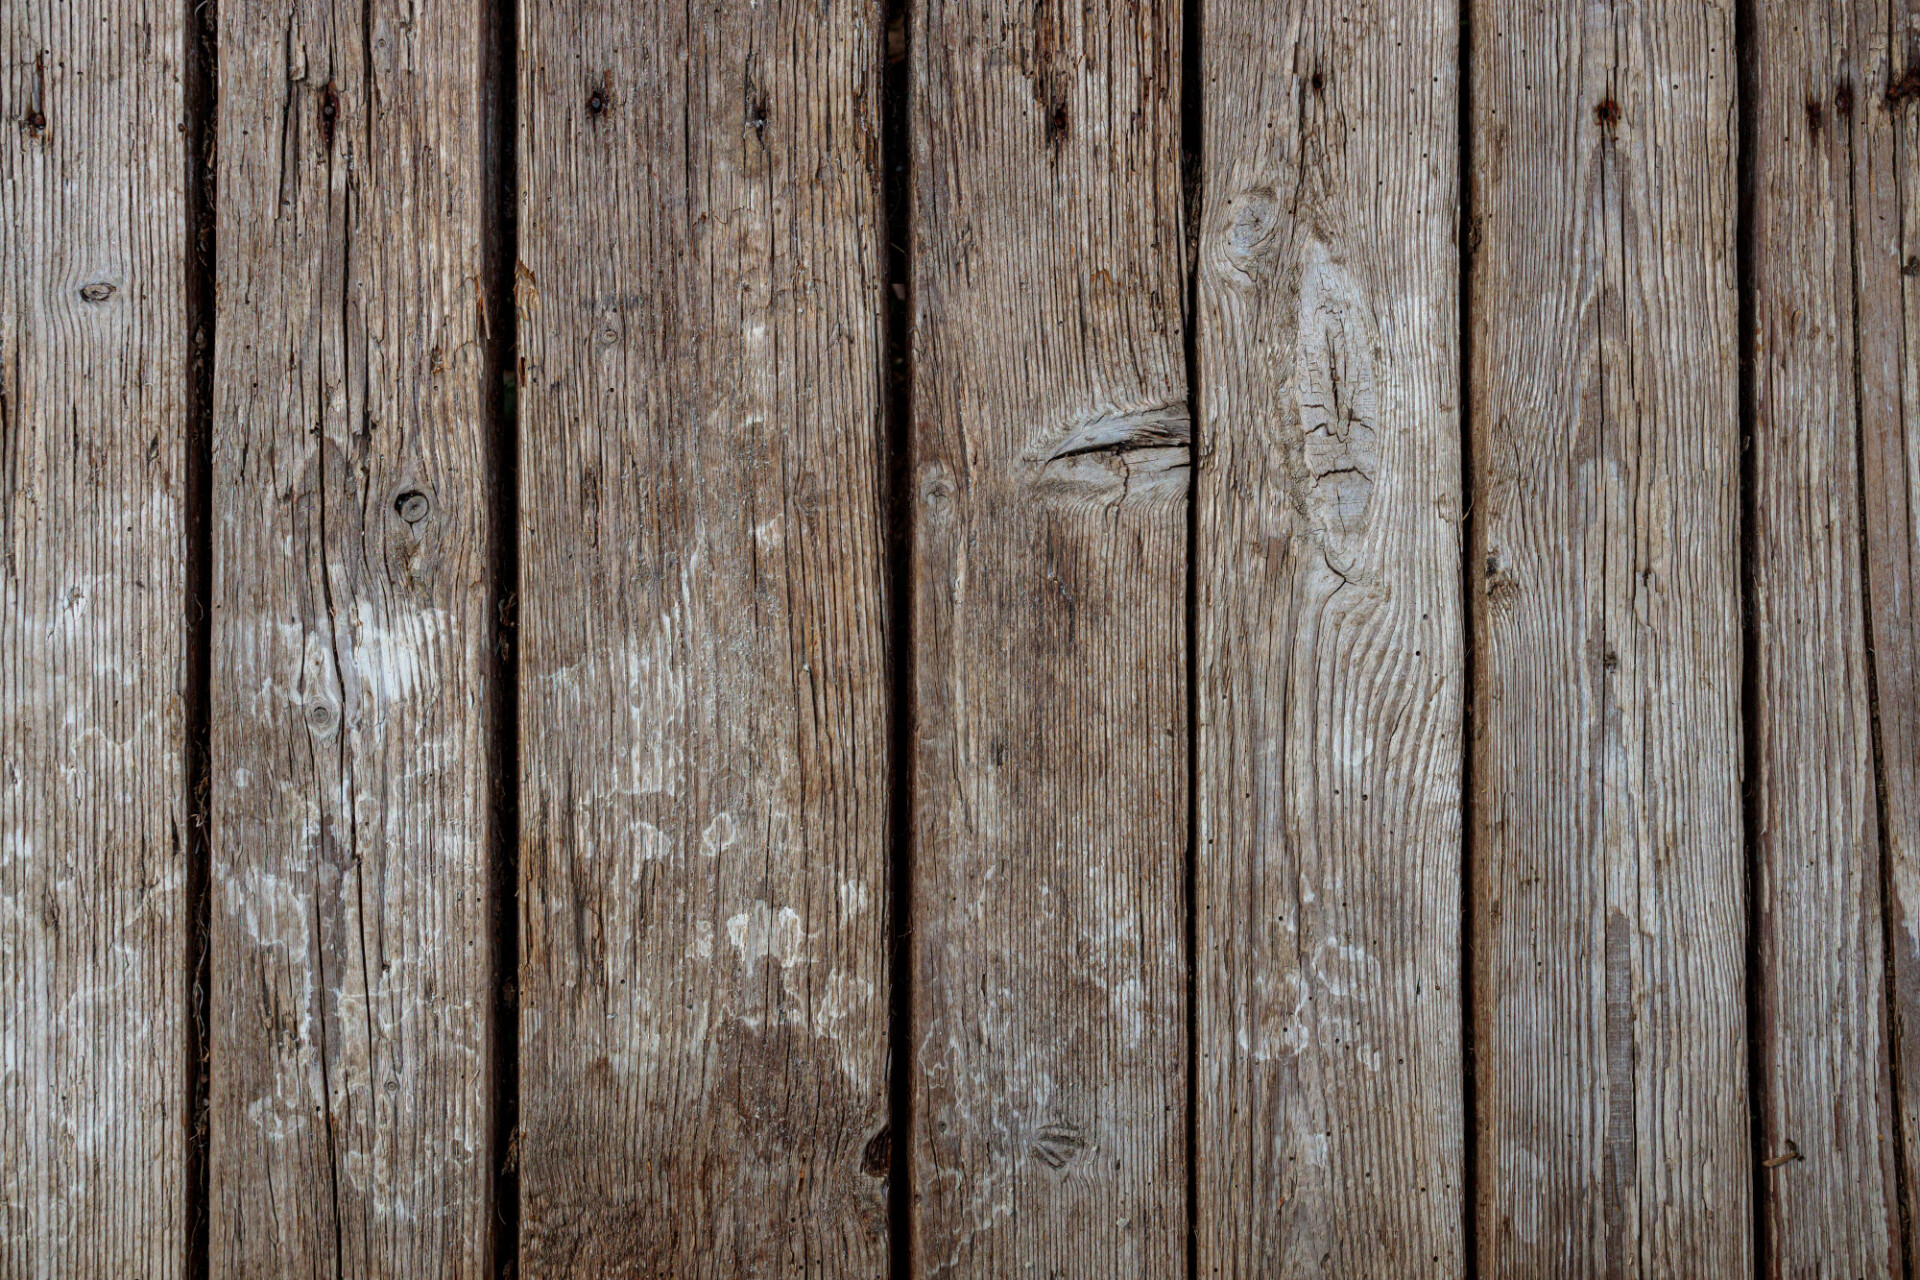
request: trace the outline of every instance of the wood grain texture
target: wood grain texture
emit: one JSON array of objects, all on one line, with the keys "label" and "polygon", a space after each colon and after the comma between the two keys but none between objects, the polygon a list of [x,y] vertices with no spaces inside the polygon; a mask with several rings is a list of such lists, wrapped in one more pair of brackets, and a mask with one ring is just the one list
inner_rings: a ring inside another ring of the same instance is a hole
[{"label": "wood grain texture", "polygon": [[[1849,130],[1862,487],[1868,597],[1868,637],[1878,704],[1882,861],[1886,876],[1891,1022],[1889,1033],[1909,1205],[1905,1222],[1912,1233],[1912,1188],[1920,1184],[1920,599],[1920,367],[1920,0],[1868,7],[1855,22],[1848,65],[1823,100],[1837,130]],[[1909,1256],[1920,1243],[1909,1234]]]},{"label": "wood grain texture", "polygon": [[1731,2],[1473,7],[1472,426],[1474,541],[1468,559],[1476,635],[1472,821],[1480,1274],[1488,1276],[1734,1276],[1752,1266],[1744,988],[1739,491],[1736,66]]},{"label": "wood grain texture", "polygon": [[886,1271],[887,743],[879,122],[881,13],[874,6],[795,3],[693,8],[591,1],[521,7],[522,895],[522,1275],[879,1277]]},{"label": "wood grain texture", "polygon": [[0,719],[0,1274],[27,1280],[74,1276],[181,1277],[186,1259],[185,1199],[187,898],[186,653],[187,230],[183,5],[24,0],[0,8]]},{"label": "wood grain texture", "polygon": [[1463,1112],[1460,990],[1462,635],[1456,127],[1457,12],[1451,0],[1404,0],[1367,6],[1210,0],[1204,11],[1205,179],[1199,281],[1197,1046],[1198,1272],[1209,1277],[1438,1277],[1463,1273]]},{"label": "wood grain texture", "polygon": [[221,5],[213,539],[211,1265],[213,1276],[477,1276],[485,1271],[490,1220],[489,673],[492,667],[491,538],[482,160],[487,124],[477,2],[419,7],[405,1],[231,0]]},{"label": "wood grain texture", "polygon": [[1879,5],[1755,6],[1753,144],[1754,395],[1752,573],[1756,666],[1755,712],[1757,856],[1755,879],[1756,1039],[1760,1056],[1759,1157],[1764,1159],[1764,1248],[1771,1274],[1875,1277],[1900,1275],[1892,1107],[1884,1001],[1882,872],[1873,753],[1858,440],[1863,426],[1857,395],[1855,285],[1853,117],[1886,113],[1886,102],[1857,101],[1856,25],[1879,20]]},{"label": "wood grain texture", "polygon": [[1184,622],[1189,426],[1181,328],[1183,247],[1178,159],[1179,8],[1164,3],[932,3],[915,8],[912,61],[915,414],[912,437],[914,698],[912,1275],[925,1276],[1085,1275],[1169,1278],[1185,1275],[1183,876],[1187,836]]}]

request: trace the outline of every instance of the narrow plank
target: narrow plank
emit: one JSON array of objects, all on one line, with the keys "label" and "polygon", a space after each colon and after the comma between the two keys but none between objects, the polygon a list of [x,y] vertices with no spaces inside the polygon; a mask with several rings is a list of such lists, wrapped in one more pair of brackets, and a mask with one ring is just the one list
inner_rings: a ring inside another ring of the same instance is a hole
[{"label": "narrow plank", "polygon": [[1205,6],[1205,201],[1199,260],[1198,710],[1197,1045],[1198,1272],[1213,1277],[1437,1277],[1463,1274],[1464,1127],[1460,992],[1462,633],[1457,213],[1457,10],[1452,0],[1397,0],[1356,10],[1329,4],[1212,0]]},{"label": "narrow plank", "polygon": [[1736,59],[1732,2],[1473,7],[1472,38],[1471,392],[1473,541],[1467,558],[1475,612],[1472,871],[1480,1273],[1501,1276],[1743,1275],[1751,1268],[1751,1170],[1745,1048],[1739,502]]},{"label": "narrow plank", "polygon": [[694,7],[587,0],[575,5],[521,5],[522,850],[522,1274],[552,1276],[880,1276],[886,1268],[887,744],[879,107],[882,67],[878,8],[796,2]]},{"label": "narrow plank", "polygon": [[0,9],[0,569],[0,1177],[0,1274],[34,1280],[68,1276],[181,1277],[186,1259],[187,766],[186,719],[187,338],[185,98],[182,87],[186,7],[124,0],[22,0]]},{"label": "narrow plank", "polygon": [[1756,776],[1755,975],[1765,1258],[1773,1274],[1881,1277],[1901,1275],[1884,986],[1881,854],[1874,769],[1863,566],[1856,343],[1853,120],[1887,112],[1885,103],[1836,103],[1853,95],[1856,39],[1874,4],[1755,6],[1752,187],[1754,424],[1752,521]]},{"label": "narrow plank", "polygon": [[1183,874],[1187,840],[1184,620],[1189,427],[1182,339],[1183,248],[1179,159],[1179,6],[1169,3],[931,2],[915,8],[912,59],[915,418],[912,435],[914,680],[912,1275],[1174,1277],[1185,1275]]},{"label": "narrow plank", "polygon": [[424,8],[401,0],[239,0],[220,7],[219,213],[213,516],[211,1270],[221,1276],[478,1276],[485,1268],[490,1218],[489,674],[492,664],[487,318],[482,250],[484,105],[479,0]]},{"label": "narrow plank", "polygon": [[[1890,1034],[1908,1201],[1902,1221],[1913,1232],[1913,1188],[1920,1185],[1920,614],[1915,594],[1920,588],[1920,339],[1920,2],[1906,1],[1867,9],[1853,31],[1850,64],[1830,99],[1836,129],[1850,129],[1860,438],[1866,541],[1869,642],[1877,693],[1882,830],[1892,1011]],[[1910,1234],[1905,1247],[1912,1257],[1920,1242]]]}]

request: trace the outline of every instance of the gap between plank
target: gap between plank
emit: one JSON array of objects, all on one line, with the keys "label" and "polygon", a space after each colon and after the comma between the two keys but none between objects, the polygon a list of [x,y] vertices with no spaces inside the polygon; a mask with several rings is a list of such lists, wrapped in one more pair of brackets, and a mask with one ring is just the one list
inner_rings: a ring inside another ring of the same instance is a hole
[{"label": "gap between plank", "polygon": [[1753,0],[1737,0],[1734,16],[1737,72],[1736,247],[1738,338],[1737,369],[1740,463],[1739,475],[1743,781],[1742,814],[1747,926],[1746,953],[1747,1050],[1749,1087],[1753,1262],[1756,1277],[1768,1276],[1767,1181],[1761,1162],[1765,1147],[1766,1088],[1759,953],[1760,926],[1758,897],[1760,745],[1757,732],[1759,703],[1756,615],[1757,502],[1754,448],[1756,427],[1754,252],[1754,147],[1757,82],[1754,41],[1757,19]]},{"label": "gap between plank", "polygon": [[487,400],[492,428],[491,616],[494,628],[491,714],[492,843],[489,873],[493,984],[491,1197],[494,1208],[490,1249],[492,1274],[499,1280],[511,1280],[518,1274],[520,1211],[518,1167],[519,1072],[520,762],[517,628],[519,561],[519,478],[517,316],[515,289],[518,259],[517,218],[517,0],[491,0],[482,28],[482,83],[488,95],[482,181],[489,197],[483,223],[483,260],[489,352]]},{"label": "gap between plank", "polygon": [[1479,1200],[1478,1158],[1477,1019],[1474,911],[1476,874],[1475,826],[1475,702],[1477,691],[1477,640],[1474,568],[1478,555],[1473,515],[1475,492],[1475,453],[1473,448],[1471,286],[1477,230],[1474,200],[1471,97],[1472,9],[1470,0],[1461,0],[1457,16],[1456,124],[1458,221],[1456,225],[1457,277],[1461,530],[1460,614],[1462,623],[1461,821],[1459,979],[1461,996],[1462,1148],[1462,1255],[1464,1276],[1472,1280],[1479,1275],[1477,1236]]},{"label": "gap between plank", "polygon": [[211,861],[210,838],[210,678],[211,660],[213,364],[215,322],[216,204],[214,149],[217,125],[217,8],[214,0],[186,0],[183,45],[187,243],[185,274],[188,350],[186,397],[185,482],[187,508],[184,618],[188,658],[185,675],[187,823],[186,871],[187,967],[184,1063],[187,1102],[183,1197],[187,1280],[205,1280],[209,1273],[209,1070]]},{"label": "gap between plank", "polygon": [[912,483],[913,379],[912,200],[910,0],[884,0],[881,16],[882,97],[881,144],[886,283],[883,293],[886,365],[883,371],[887,501],[889,813],[888,909],[890,929],[888,1037],[888,1116],[886,1163],[890,1276],[895,1280],[911,1280],[913,1272],[912,1201],[912,880],[913,814]]},{"label": "gap between plank", "polygon": [[1185,1118],[1185,1266],[1189,1280],[1199,1276],[1198,1135],[1199,1012],[1198,1005],[1198,861],[1200,856],[1198,798],[1198,575],[1199,567],[1198,498],[1202,429],[1198,344],[1198,255],[1204,200],[1203,0],[1184,0],[1182,16],[1181,79],[1181,147],[1186,280],[1184,348],[1189,426],[1189,456],[1186,523],[1185,646],[1187,853],[1183,870],[1186,1041]]}]

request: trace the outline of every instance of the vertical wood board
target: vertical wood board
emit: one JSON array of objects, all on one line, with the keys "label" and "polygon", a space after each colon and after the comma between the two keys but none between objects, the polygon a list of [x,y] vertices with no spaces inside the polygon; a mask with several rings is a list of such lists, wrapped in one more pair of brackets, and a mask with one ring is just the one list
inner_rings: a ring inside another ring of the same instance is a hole
[{"label": "vertical wood board", "polygon": [[609,2],[520,6],[520,339],[522,746],[521,1274],[532,1277],[624,1275],[876,1277],[886,1271],[888,758],[884,596],[879,9],[866,5],[636,6]]}]

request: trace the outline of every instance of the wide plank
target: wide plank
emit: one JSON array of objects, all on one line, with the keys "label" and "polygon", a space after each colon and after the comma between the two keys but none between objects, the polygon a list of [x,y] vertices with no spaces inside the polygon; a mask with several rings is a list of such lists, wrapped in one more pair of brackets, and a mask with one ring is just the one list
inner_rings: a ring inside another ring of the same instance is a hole
[{"label": "wide plank", "polygon": [[1472,7],[1471,537],[1474,655],[1470,820],[1479,1272],[1491,1276],[1734,1276],[1751,1269],[1742,808],[1735,4],[1733,2]]},{"label": "wide plank", "polygon": [[914,400],[912,437],[913,749],[911,1275],[1181,1277],[1186,1265],[1184,873],[1187,845],[1185,625],[1189,415],[1182,341],[1183,249],[1179,152],[1179,6],[1162,3],[930,0],[913,11],[911,71]]},{"label": "wide plank", "polygon": [[699,7],[584,0],[520,6],[520,311],[522,868],[521,1099],[522,1276],[879,1277],[886,1267],[889,750],[885,605],[879,9],[785,1]]},{"label": "wide plank", "polygon": [[1458,14],[1453,0],[1396,0],[1355,10],[1317,3],[1208,0],[1204,12],[1204,190],[1198,265],[1197,682],[1197,1206],[1199,1275],[1243,1277],[1441,1277],[1462,1275],[1464,1179],[1460,913],[1463,682],[1456,139]]},{"label": "wide plank", "polygon": [[0,723],[0,1274],[30,1280],[85,1276],[182,1277],[186,1266],[188,855],[187,719],[188,342],[185,6],[125,0],[17,0],[0,8]]},{"label": "wide plank", "polygon": [[[1888,133],[1884,56],[1863,62],[1858,41],[1885,18],[1886,6],[1840,3],[1826,6],[1755,5],[1752,121],[1753,416],[1751,545],[1755,670],[1753,740],[1755,1005],[1764,1258],[1771,1274],[1888,1277],[1902,1275],[1885,983],[1880,822],[1874,764],[1869,641],[1863,563],[1861,342],[1883,342],[1855,306],[1855,279],[1883,276],[1885,252],[1855,241],[1854,193],[1874,185],[1859,182],[1854,138]],[[1890,742],[1907,741],[1911,727],[1894,722]],[[1872,323],[1898,324],[1884,309]]]},{"label": "wide plank", "polygon": [[218,293],[214,399],[212,689],[212,1005],[210,1269],[213,1277],[481,1276],[488,1266],[491,1201],[490,751],[494,657],[489,318],[486,308],[484,143],[490,127],[482,58],[482,0],[419,7],[405,0],[232,0],[219,11]]}]

